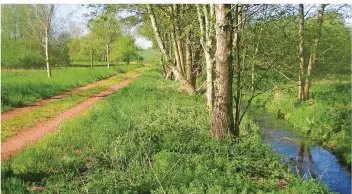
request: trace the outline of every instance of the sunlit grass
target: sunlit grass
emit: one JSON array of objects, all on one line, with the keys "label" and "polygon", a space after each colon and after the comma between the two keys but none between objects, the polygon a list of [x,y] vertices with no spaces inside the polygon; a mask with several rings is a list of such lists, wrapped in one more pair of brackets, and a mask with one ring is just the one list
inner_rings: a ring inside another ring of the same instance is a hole
[{"label": "sunlit grass", "polygon": [[138,64],[136,65],[126,65],[110,68],[69,68],[55,69],[52,71],[53,77],[49,79],[44,70],[18,70],[2,71],[1,74],[2,81],[1,86],[2,86],[1,97],[2,112],[5,112],[13,108],[22,106],[38,100],[48,98],[62,92],[70,90],[111,76],[120,73],[126,72],[142,66]]}]

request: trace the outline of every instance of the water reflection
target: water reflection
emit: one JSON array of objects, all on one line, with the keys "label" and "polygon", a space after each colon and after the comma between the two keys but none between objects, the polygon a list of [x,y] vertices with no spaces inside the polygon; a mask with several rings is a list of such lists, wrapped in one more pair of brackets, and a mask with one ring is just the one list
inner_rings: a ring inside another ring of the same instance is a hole
[{"label": "water reflection", "polygon": [[341,193],[351,193],[351,177],[348,168],[337,160],[336,156],[329,151],[318,145],[313,144],[305,140],[305,138],[295,133],[293,129],[281,121],[276,119],[270,115],[264,114],[256,117],[255,121],[259,124],[260,128],[261,138],[265,141],[270,144],[274,151],[282,154],[290,165],[292,171],[305,179],[314,178],[318,179],[322,183],[327,184],[334,192]]},{"label": "water reflection", "polygon": [[313,178],[317,178],[316,173],[315,167],[311,152],[309,145],[302,141],[300,141],[299,144],[297,144],[298,151],[296,152],[298,153],[296,166],[297,170],[297,174],[302,177],[303,177],[306,175],[304,169],[304,167],[306,167],[310,177]]}]

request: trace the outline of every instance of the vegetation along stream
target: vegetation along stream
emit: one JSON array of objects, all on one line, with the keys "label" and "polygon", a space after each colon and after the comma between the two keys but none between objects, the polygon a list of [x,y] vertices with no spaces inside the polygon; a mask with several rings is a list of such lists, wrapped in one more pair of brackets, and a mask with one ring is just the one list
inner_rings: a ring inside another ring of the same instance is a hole
[{"label": "vegetation along stream", "polygon": [[340,193],[351,193],[351,176],[350,171],[347,166],[338,161],[336,156],[328,150],[312,142],[307,140],[302,136],[293,131],[292,127],[287,124],[283,121],[276,118],[268,113],[261,112],[263,113],[255,116],[255,120],[260,127],[261,138],[266,142],[270,144],[275,152],[277,152],[284,156],[286,162],[288,162],[292,171],[298,175],[305,179],[315,178],[327,185],[335,192]]}]

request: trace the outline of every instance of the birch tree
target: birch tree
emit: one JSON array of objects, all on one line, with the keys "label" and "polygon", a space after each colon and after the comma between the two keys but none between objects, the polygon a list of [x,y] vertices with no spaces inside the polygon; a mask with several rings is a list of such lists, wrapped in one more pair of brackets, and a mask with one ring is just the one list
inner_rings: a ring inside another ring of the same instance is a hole
[{"label": "birch tree", "polygon": [[37,40],[39,44],[41,44],[44,50],[47,74],[49,78],[53,75],[51,75],[50,63],[49,58],[50,60],[49,42],[51,38],[52,19],[53,19],[55,9],[55,5],[51,4],[37,4],[35,5],[28,5],[29,15],[28,17],[33,18],[33,20],[29,20],[29,24],[30,30],[26,32],[28,33]]},{"label": "birch tree", "polygon": [[196,5],[197,9],[198,18],[200,29],[200,40],[204,53],[206,65],[207,76],[206,80],[207,88],[206,94],[207,98],[207,105],[210,110],[212,110],[213,106],[213,62],[214,56],[211,55],[214,46],[212,40],[214,36],[212,18],[214,17],[214,6],[210,4],[210,8],[209,10],[208,5]]},{"label": "birch tree", "polygon": [[105,49],[105,54],[107,66],[109,69],[110,65],[110,61],[111,45],[117,38],[121,36],[121,32],[117,19],[115,19],[113,14],[105,13],[104,14],[95,19],[92,29],[92,31],[97,39],[98,39],[99,44],[103,44]]}]

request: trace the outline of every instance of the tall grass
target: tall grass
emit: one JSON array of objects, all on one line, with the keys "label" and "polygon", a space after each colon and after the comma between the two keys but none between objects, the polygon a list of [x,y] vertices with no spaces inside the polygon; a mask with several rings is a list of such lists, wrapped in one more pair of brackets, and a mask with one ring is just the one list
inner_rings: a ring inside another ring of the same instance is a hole
[{"label": "tall grass", "polygon": [[44,70],[21,70],[1,71],[1,84],[2,88],[1,95],[1,111],[5,112],[13,108],[22,106],[38,100],[48,98],[59,93],[73,89],[105,78],[120,73],[126,72],[128,71],[142,66],[140,65],[125,65],[112,68],[72,68],[54,69],[52,72],[53,78],[48,78]]},{"label": "tall grass", "polygon": [[43,138],[39,143],[19,153],[2,165],[2,192],[7,193],[29,191],[47,193],[201,193],[327,193],[326,187],[317,184],[314,180],[304,181],[293,175],[285,164],[281,162],[279,156],[275,154],[261,141],[257,132],[258,128],[250,119],[246,118],[241,139],[231,138],[219,141],[210,137],[210,123],[203,96],[192,96],[177,93],[177,83],[161,79],[160,73],[156,69],[146,73],[124,88],[95,105],[90,111],[66,123],[56,132]]}]

